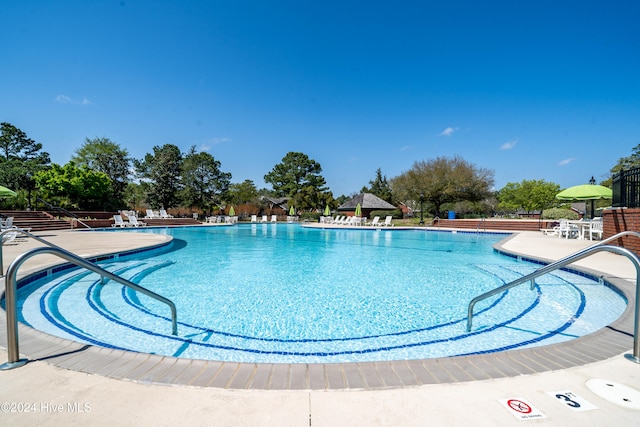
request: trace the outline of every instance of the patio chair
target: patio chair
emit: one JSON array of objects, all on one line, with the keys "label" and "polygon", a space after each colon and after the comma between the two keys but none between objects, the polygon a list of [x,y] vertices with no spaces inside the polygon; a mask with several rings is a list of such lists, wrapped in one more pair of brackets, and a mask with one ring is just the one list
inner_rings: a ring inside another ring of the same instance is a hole
[{"label": "patio chair", "polygon": [[271,217],[271,221],[272,223],[276,223],[277,221],[277,215],[272,215]]},{"label": "patio chair", "polygon": [[566,239],[571,238],[578,237],[579,233],[578,227],[570,223],[569,223],[567,219],[560,219],[558,229],[558,237],[560,238],[565,237]]},{"label": "patio chair", "polygon": [[0,230],[8,229],[13,228],[13,225],[14,217],[7,217],[7,219],[0,222]]},{"label": "patio chair", "polygon": [[251,222],[253,223],[257,222],[257,215],[251,215]]},{"label": "patio chair", "polygon": [[150,219],[157,218],[156,214],[154,213],[152,209],[146,209],[146,214],[145,219]]},{"label": "patio chair", "polygon": [[380,219],[379,216],[374,216],[373,220],[369,223],[365,225],[370,226],[374,226],[372,227],[380,226],[379,219]]},{"label": "patio chair", "polygon": [[268,216],[266,215],[262,215],[260,222],[264,223],[268,222]]},{"label": "patio chair", "polygon": [[174,218],[174,216],[167,213],[165,209],[161,209],[159,210],[160,218],[164,219],[173,218]]},{"label": "patio chair", "polygon": [[599,240],[602,239],[603,235],[603,223],[601,218],[597,218],[592,220],[589,226],[589,239],[592,240],[595,234]]},{"label": "patio chair", "polygon": [[18,232],[5,232],[2,236],[2,240],[1,244],[5,245],[4,244],[12,242],[18,236]]},{"label": "patio chair", "polygon": [[383,226],[387,226],[386,227],[390,226],[394,226],[394,224],[390,221],[392,220],[392,216],[386,216],[384,223],[380,224]]},{"label": "patio chair", "polygon": [[139,222],[135,216],[129,216],[129,222],[130,226],[136,227],[147,226],[147,223],[140,221]]},{"label": "patio chair", "polygon": [[115,215],[113,215],[114,220],[114,224],[110,225],[113,227],[127,227],[131,224],[128,222],[123,220],[122,216],[119,214]]}]

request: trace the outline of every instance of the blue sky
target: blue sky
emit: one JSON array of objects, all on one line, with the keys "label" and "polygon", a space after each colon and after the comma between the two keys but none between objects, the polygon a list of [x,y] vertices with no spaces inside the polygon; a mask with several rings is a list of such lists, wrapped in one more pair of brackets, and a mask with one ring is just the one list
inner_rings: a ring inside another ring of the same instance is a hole
[{"label": "blue sky", "polygon": [[606,1],[321,1],[69,1],[3,0],[0,10],[2,58],[0,69],[0,121],[10,122],[42,145],[55,163],[66,164],[86,138],[107,137],[140,159],[156,145],[175,144],[184,152],[192,146],[212,154],[236,183],[251,178],[258,188],[267,187],[262,178],[290,151],[301,151],[320,163],[333,196],[353,194],[375,177],[378,167],[389,179],[411,168],[415,161],[458,155],[477,166],[495,170],[495,188],[526,179],[544,179],[565,187],[586,183],[592,175],[599,181],[608,177],[610,168],[640,142],[640,3],[634,0]]}]

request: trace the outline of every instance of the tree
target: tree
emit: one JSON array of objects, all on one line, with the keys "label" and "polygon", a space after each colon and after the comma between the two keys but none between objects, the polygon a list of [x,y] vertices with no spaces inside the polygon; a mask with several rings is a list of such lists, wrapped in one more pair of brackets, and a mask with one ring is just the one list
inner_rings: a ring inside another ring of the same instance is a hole
[{"label": "tree", "polygon": [[258,191],[252,180],[247,179],[241,183],[230,184],[227,196],[230,204],[237,205],[249,203],[258,199]]},{"label": "tree", "polygon": [[189,152],[184,158],[182,166],[182,185],[184,189],[182,194],[183,200],[188,206],[195,207],[205,210],[216,202],[218,205],[225,196],[229,186],[231,174],[220,171],[221,163],[214,158],[211,154],[204,152],[197,153],[193,145]]},{"label": "tree", "polygon": [[84,143],[80,148],[76,150],[75,155],[72,159],[79,167],[86,166],[92,170],[105,173],[110,179],[112,184],[112,205],[119,208],[124,202],[124,192],[129,180],[131,159],[127,156],[129,152],[107,138],[96,138],[92,139],[86,138]]},{"label": "tree", "polygon": [[524,180],[520,183],[509,183],[499,191],[498,195],[499,203],[499,208],[514,211],[521,209],[529,213],[539,209],[541,211],[557,204],[556,195],[560,190],[560,185],[542,180]]},{"label": "tree", "polygon": [[626,170],[640,167],[640,143],[632,149],[632,154],[629,156],[620,158],[616,164],[611,169],[611,173],[616,173],[623,169]]},{"label": "tree", "polygon": [[299,209],[312,209],[319,208],[328,197],[332,197],[326,186],[326,182],[320,173],[322,169],[319,163],[300,152],[288,152],[279,164],[275,165],[271,172],[265,175],[264,180],[272,185],[275,194],[279,197],[287,197],[291,198],[290,204],[294,205]]},{"label": "tree", "polygon": [[416,161],[411,169],[392,179],[391,185],[394,195],[400,200],[419,200],[422,194],[425,201],[433,207],[435,215],[440,215],[442,204],[463,201],[478,202],[489,196],[494,180],[492,170],[477,167],[457,156],[453,158],[441,157],[427,161]]},{"label": "tree", "polygon": [[111,194],[111,182],[106,174],[94,171],[85,166],[79,168],[72,161],[63,166],[53,164],[49,169],[38,172],[34,178],[38,186],[39,191],[46,197],[50,199],[56,199],[60,205],[78,209],[103,209]]},{"label": "tree", "polygon": [[166,144],[163,146],[153,146],[153,154],[148,153],[142,160],[133,159],[133,161],[136,171],[141,179],[141,183],[147,192],[146,201],[150,204],[152,208],[163,208],[167,209],[178,205],[180,200],[178,194],[182,189],[181,178],[182,154],[177,146],[170,144]]},{"label": "tree", "polygon": [[374,180],[369,181],[370,187],[363,187],[361,191],[363,193],[365,192],[373,194],[389,203],[393,204],[393,197],[391,188],[388,183],[386,175],[383,177],[380,167],[376,171],[376,175]]},{"label": "tree", "polygon": [[0,123],[0,183],[15,190],[22,189],[28,189],[31,184],[28,174],[35,175],[35,173],[47,167],[50,162],[50,158],[48,153],[42,151],[42,144],[36,142],[30,138],[21,130],[7,122]]}]

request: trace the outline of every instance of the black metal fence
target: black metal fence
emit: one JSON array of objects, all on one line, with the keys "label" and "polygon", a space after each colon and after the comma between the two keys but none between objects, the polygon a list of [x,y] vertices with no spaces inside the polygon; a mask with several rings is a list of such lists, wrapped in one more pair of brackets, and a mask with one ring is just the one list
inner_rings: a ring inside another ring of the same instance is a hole
[{"label": "black metal fence", "polygon": [[640,207],[640,168],[636,168],[627,171],[623,170],[613,175],[612,182],[613,195],[612,206],[615,207],[624,207],[635,208]]}]

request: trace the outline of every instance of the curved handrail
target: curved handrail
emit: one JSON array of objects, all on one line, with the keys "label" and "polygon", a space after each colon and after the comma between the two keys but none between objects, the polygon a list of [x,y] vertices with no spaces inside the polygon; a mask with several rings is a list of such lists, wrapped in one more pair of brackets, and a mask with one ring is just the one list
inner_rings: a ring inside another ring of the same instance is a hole
[{"label": "curved handrail", "polygon": [[5,279],[5,308],[7,320],[7,339],[8,363],[3,365],[0,369],[9,369],[23,365],[19,358],[18,330],[16,303],[17,283],[16,278],[19,267],[31,257],[40,254],[50,254],[58,256],[70,262],[123,285],[168,305],[171,311],[172,321],[172,335],[177,335],[177,312],[175,304],[170,300],[152,291],[133,283],[90,262],[70,252],[43,239],[37,238],[50,246],[34,248],[23,253],[14,260],[9,267]]},{"label": "curved handrail", "polygon": [[637,363],[640,363],[640,341],[639,337],[640,333],[640,260],[634,253],[627,249],[618,246],[606,245],[604,244],[627,235],[640,237],[640,233],[631,231],[625,231],[617,234],[541,268],[531,273],[492,290],[484,293],[471,300],[468,307],[467,332],[471,331],[473,315],[473,309],[476,303],[487,298],[526,282],[531,281],[532,287],[536,278],[598,252],[607,251],[616,253],[627,256],[636,267],[636,303],[634,327],[634,344],[633,357]]},{"label": "curved handrail", "polygon": [[56,206],[52,205],[40,198],[35,199],[39,201],[44,204],[51,210],[58,210],[62,212],[72,218],[71,226],[73,229],[73,225],[74,221],[79,223],[83,225],[85,227],[91,230],[95,230],[90,226],[88,225],[78,218],[78,216],[67,210],[61,207]]}]

